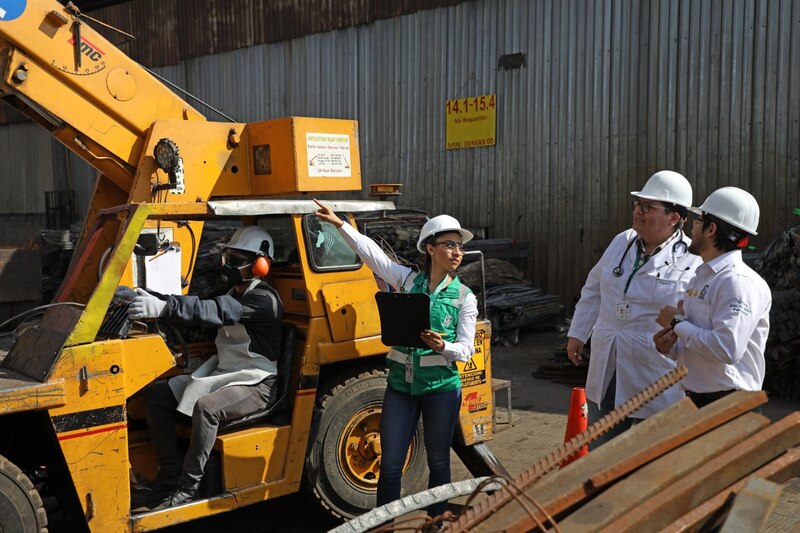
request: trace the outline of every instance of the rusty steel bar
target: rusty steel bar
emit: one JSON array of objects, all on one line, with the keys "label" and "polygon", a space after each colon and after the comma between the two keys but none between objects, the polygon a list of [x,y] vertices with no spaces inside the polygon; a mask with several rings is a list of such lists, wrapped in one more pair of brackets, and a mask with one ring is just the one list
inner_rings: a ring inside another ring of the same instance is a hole
[{"label": "rusty steel bar", "polygon": [[[677,443],[681,444],[718,426],[730,420],[767,402],[767,394],[762,391],[738,391],[722,398],[704,408],[701,415],[706,421],[702,422],[698,421],[694,422],[693,430],[687,434],[675,433],[676,440],[663,442],[663,451],[654,450],[654,457],[659,456],[674,448]],[[601,487],[611,482],[632,469],[631,465],[638,462],[636,455],[632,455],[620,464],[594,475],[588,480],[593,487]]]},{"label": "rusty steel bar", "polygon": [[653,461],[612,486],[558,523],[559,527],[565,531],[576,532],[586,532],[595,531],[619,518],[665,488],[670,486],[702,465],[747,438],[768,426],[771,422],[766,417],[753,413],[748,413],[707,433]]},{"label": "rusty steel bar", "polygon": [[[613,480],[741,414],[766,401],[766,395],[762,392],[738,392],[730,395],[700,410],[687,398],[654,415],[567,467],[546,477],[525,491],[526,496],[534,499],[550,514],[555,516],[599,490],[599,486],[587,482],[594,477]],[[526,531],[535,527],[535,520],[544,521],[544,512],[537,510],[530,514],[518,505],[505,505],[483,520],[478,520],[463,529],[473,529],[477,531],[494,531],[501,528],[510,531]]]},{"label": "rusty steel bar", "polygon": [[498,509],[491,515],[466,529],[470,531],[495,531],[499,529],[510,531],[526,531],[534,527],[545,518],[545,511],[559,512],[564,505],[568,506],[571,500],[579,501],[596,490],[585,482],[591,475],[619,462],[640,447],[649,448],[653,433],[660,435],[670,428],[674,427],[675,420],[688,417],[698,412],[696,406],[688,399],[684,399],[623,433],[579,460],[547,476],[523,490],[524,496],[535,499],[544,510],[540,509],[531,513],[519,504],[522,495],[513,492],[512,496],[517,496],[517,503],[510,503]]},{"label": "rusty steel bar", "polygon": [[[582,448],[598,438],[620,423],[631,414],[639,409],[685,377],[687,369],[680,364],[677,368],[665,375],[592,425],[588,429],[547,455],[514,480],[516,487],[523,490],[560,465],[563,461],[576,453]],[[445,531],[466,531],[490,515],[497,509],[511,501],[515,497],[507,488],[491,495],[471,509],[466,510],[457,521],[448,525]]]},{"label": "rusty steel bar", "polygon": [[800,444],[800,412],[794,412],[697,469],[692,473],[648,500],[623,517],[599,531],[607,533],[615,533],[627,531],[642,533],[659,530],[743,477],[772,460],[789,448]]},{"label": "rusty steel bar", "polygon": [[[684,533],[688,531],[696,531],[698,527],[715,526],[709,520],[714,520],[716,514],[726,503],[732,494],[738,493],[745,484],[746,479],[741,479],[702,504],[662,529],[659,533]],[[784,454],[751,474],[750,478],[755,477],[766,479],[780,483],[784,483],[792,478],[800,476],[800,448],[792,448]]]}]

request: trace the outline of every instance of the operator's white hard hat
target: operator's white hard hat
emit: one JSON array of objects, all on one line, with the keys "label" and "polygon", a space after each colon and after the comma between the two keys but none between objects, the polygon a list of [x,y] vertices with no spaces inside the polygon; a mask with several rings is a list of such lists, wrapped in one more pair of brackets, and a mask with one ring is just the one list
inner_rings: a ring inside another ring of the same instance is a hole
[{"label": "operator's white hard hat", "polygon": [[425,223],[421,229],[417,245],[418,251],[424,254],[425,250],[424,243],[430,236],[446,232],[457,232],[461,234],[463,244],[469,241],[475,236],[471,232],[462,228],[458,220],[448,215],[439,215],[432,218]]},{"label": "operator's white hard hat", "polygon": [[645,199],[658,201],[675,204],[689,209],[692,205],[692,187],[686,178],[682,175],[676,172],[667,170],[662,170],[654,174],[650,177],[641,191],[631,191],[632,195]]},{"label": "operator's white hard hat", "polygon": [[274,244],[271,235],[265,230],[257,226],[243,226],[235,232],[227,244],[222,245],[223,248],[234,249],[255,254],[258,256],[267,256],[272,260],[274,257]]},{"label": "operator's white hard hat", "polygon": [[756,235],[760,216],[760,208],[755,198],[748,192],[736,187],[729,186],[718,189],[711,193],[699,208],[691,208],[692,212],[699,214],[708,213],[731,225],[752,235]]}]

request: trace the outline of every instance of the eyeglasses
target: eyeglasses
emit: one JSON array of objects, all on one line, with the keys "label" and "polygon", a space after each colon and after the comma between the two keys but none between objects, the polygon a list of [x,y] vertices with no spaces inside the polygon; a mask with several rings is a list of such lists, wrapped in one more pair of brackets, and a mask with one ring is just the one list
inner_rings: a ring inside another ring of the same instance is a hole
[{"label": "eyeglasses", "polygon": [[225,263],[235,268],[241,268],[249,265],[253,262],[247,258],[227,253],[223,254],[223,259]]},{"label": "eyeglasses", "polygon": [[435,246],[440,245],[444,246],[446,250],[451,251],[451,252],[457,250],[463,253],[465,248],[463,243],[457,242],[449,240],[442,241],[433,243]]},{"label": "eyeglasses", "polygon": [[647,213],[654,209],[668,210],[666,207],[651,204],[647,204],[643,203],[639,200],[632,200],[632,206],[634,210],[638,207],[643,213]]}]

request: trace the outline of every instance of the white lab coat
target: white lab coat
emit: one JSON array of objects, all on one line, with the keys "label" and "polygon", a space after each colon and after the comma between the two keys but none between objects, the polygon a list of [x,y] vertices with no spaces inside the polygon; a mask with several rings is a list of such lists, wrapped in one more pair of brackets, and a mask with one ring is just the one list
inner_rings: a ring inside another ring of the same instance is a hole
[{"label": "white lab coat", "polygon": [[[616,374],[615,406],[619,406],[651,383],[675,368],[675,363],[657,352],[652,337],[661,328],[655,321],[661,308],[667,305],[676,305],[703,259],[689,253],[677,254],[672,246],[682,238],[687,246],[692,242],[684,233],[671,241],[636,272],[625,295],[624,290],[635,263],[637,248],[636,242],[625,252],[629,242],[638,236],[634,230],[628,229],[615,237],[588,276],[577,305],[568,335],[585,342],[592,336],[591,354],[586,387],[587,399],[599,405],[615,372]],[[631,416],[635,418],[646,418],[680,400],[685,395],[678,386],[674,386]],[[630,319],[617,320],[618,304],[625,302],[630,305]],[[617,278],[612,272],[622,259],[623,274]]]}]

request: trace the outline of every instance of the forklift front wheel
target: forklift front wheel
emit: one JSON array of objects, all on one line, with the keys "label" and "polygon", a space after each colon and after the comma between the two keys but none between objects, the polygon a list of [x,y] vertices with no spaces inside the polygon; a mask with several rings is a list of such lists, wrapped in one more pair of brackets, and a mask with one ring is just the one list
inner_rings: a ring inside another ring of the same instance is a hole
[{"label": "forklift front wheel", "polygon": [[0,531],[17,531],[25,533],[38,533],[42,531],[46,531],[47,519],[42,500],[39,494],[27,476],[15,465],[4,457],[0,455]]},{"label": "forklift front wheel", "polygon": [[[375,506],[381,456],[380,425],[383,397],[386,386],[386,372],[376,369],[340,380],[321,399],[317,408],[306,466],[306,482],[316,500],[329,513],[338,518],[348,519],[363,513]],[[427,470],[421,423],[412,440],[404,467],[403,480],[403,495],[417,493],[427,485]]]}]

